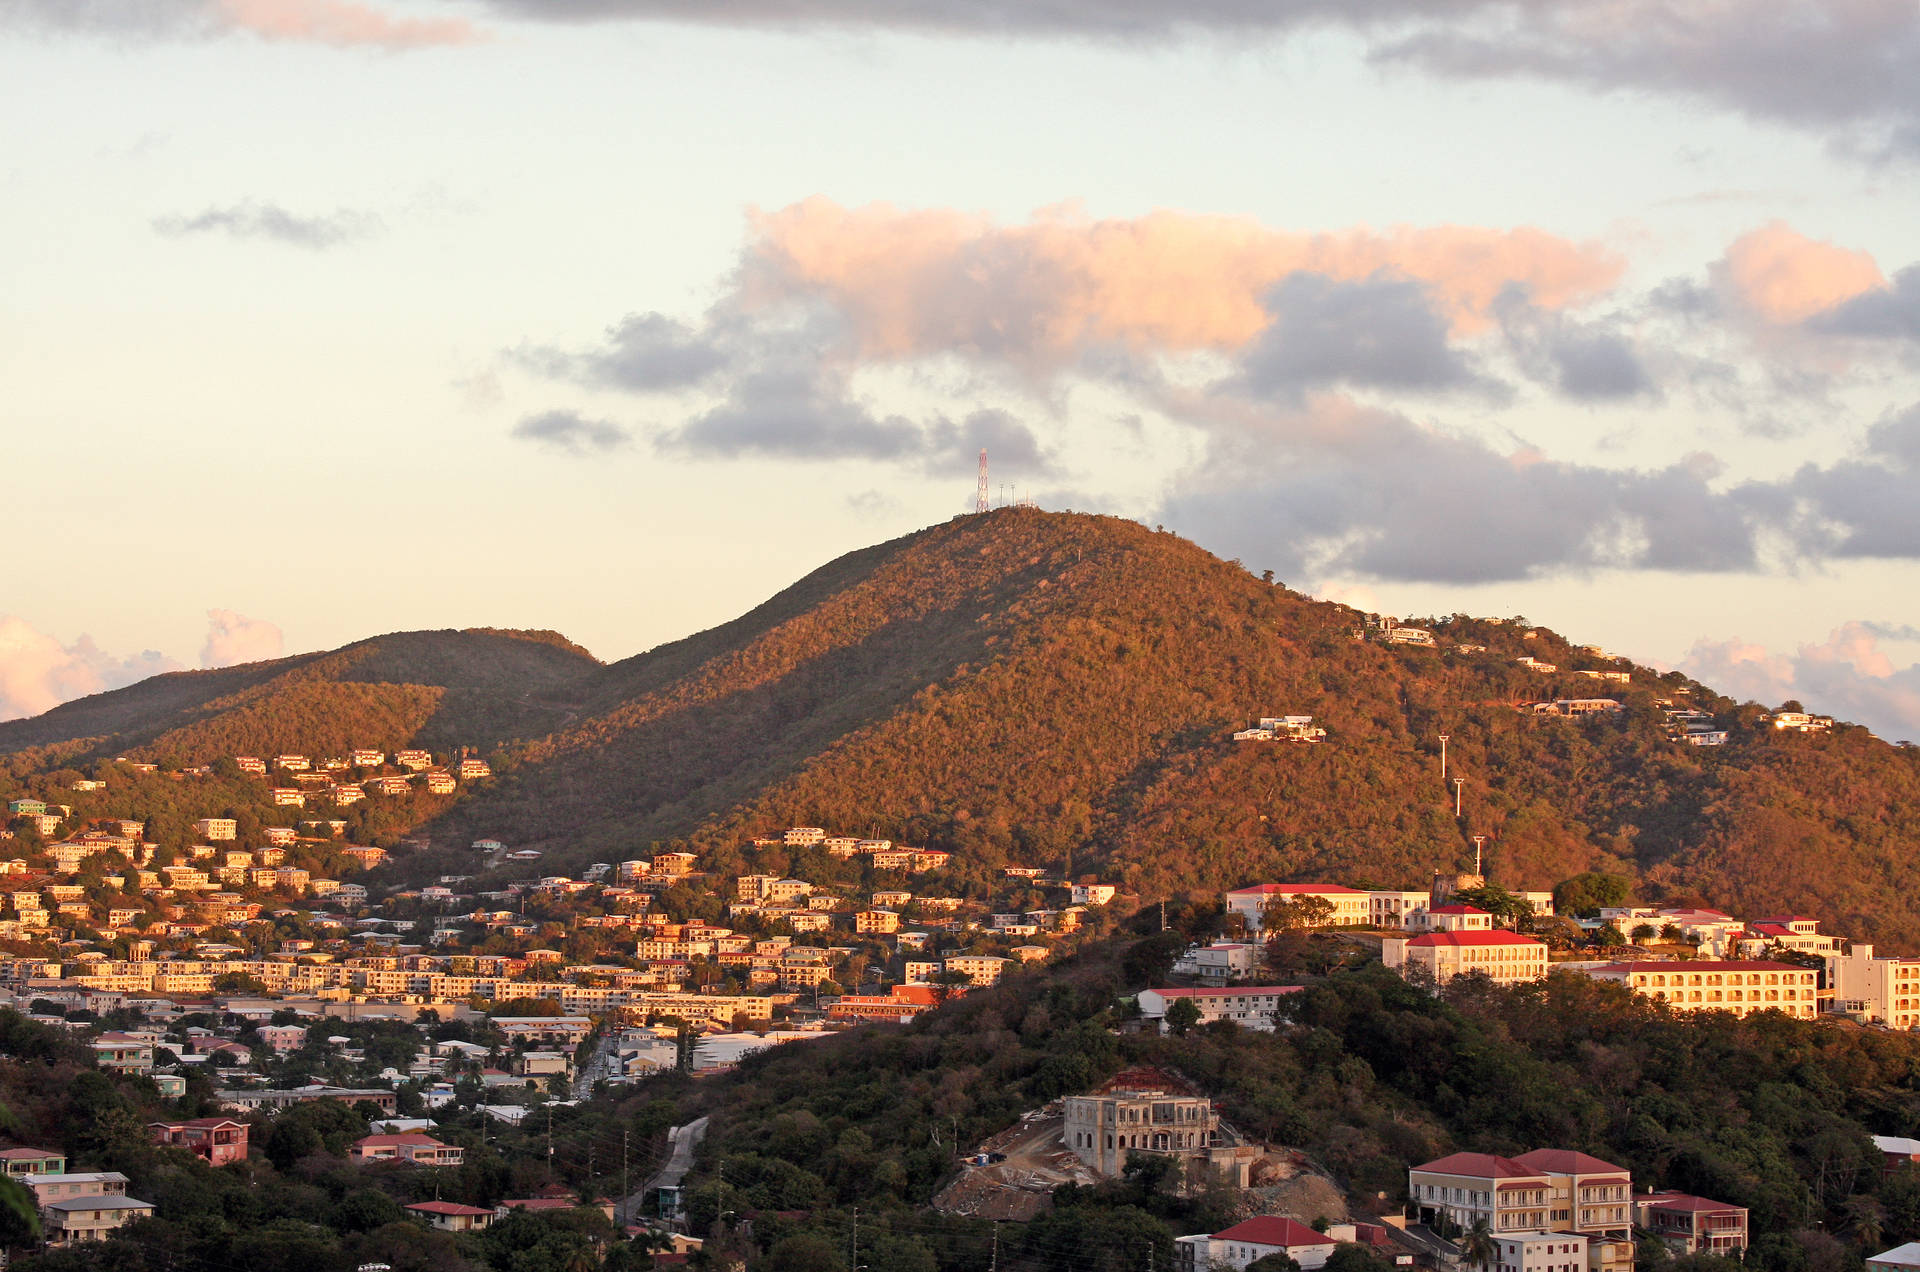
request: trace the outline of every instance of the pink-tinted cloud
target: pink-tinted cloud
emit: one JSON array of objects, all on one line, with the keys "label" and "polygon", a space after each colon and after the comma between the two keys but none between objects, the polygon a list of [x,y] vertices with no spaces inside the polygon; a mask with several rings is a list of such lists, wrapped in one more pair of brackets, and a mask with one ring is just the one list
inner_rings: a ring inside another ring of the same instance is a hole
[{"label": "pink-tinted cloud", "polygon": [[1887,283],[1872,255],[1808,237],[1777,220],[1737,239],[1714,269],[1717,281],[1743,308],[1767,322],[1780,325],[1797,324]]},{"label": "pink-tinted cloud", "polygon": [[0,720],[37,715],[71,699],[127,685],[152,675],[180,669],[180,664],[152,650],[122,659],[102,652],[85,634],[67,646],[18,617],[0,614]]},{"label": "pink-tinted cloud", "polygon": [[1496,299],[1511,287],[1523,288],[1540,307],[1561,308],[1604,294],[1619,279],[1623,262],[1600,244],[1573,242],[1539,230],[1449,226],[1307,233],[1276,231],[1250,220],[1159,211],[1134,219],[1092,220],[1070,209],[1044,210],[1025,225],[1001,226],[984,217],[947,209],[907,210],[879,203],[852,209],[819,197],[756,216],[743,277],[746,304],[800,299],[820,299],[849,322],[860,351],[868,357],[899,358],[951,351],[1057,362],[1087,348],[1106,344],[1152,351],[1235,350],[1247,344],[1272,321],[1264,300],[1272,287],[1289,276],[1308,272],[1343,282],[1393,276],[1423,284],[1455,332],[1475,332],[1489,324]]},{"label": "pink-tinted cloud", "polygon": [[232,26],[269,40],[323,44],[336,47],[377,47],[397,50],[473,43],[482,38],[480,31],[464,19],[402,19],[351,0],[217,0],[220,16]]},{"label": "pink-tinted cloud", "polygon": [[270,622],[250,618],[228,609],[212,609],[207,612],[209,631],[201,652],[201,665],[209,669],[278,658],[283,650],[284,644],[282,630]]},{"label": "pink-tinted cloud", "polygon": [[1833,630],[1826,642],[1801,644],[1793,654],[1782,654],[1736,638],[1727,641],[1697,640],[1679,666],[1687,674],[1730,696],[1771,706],[1796,699],[1809,710],[1859,722],[1887,739],[1920,739],[1920,665],[1898,666],[1879,645],[1883,630],[1864,622],[1849,622]]}]

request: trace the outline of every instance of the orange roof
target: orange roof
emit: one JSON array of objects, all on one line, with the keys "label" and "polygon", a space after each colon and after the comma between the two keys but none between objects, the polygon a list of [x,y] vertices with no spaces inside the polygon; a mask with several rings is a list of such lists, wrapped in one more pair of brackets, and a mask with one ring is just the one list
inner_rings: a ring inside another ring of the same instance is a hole
[{"label": "orange roof", "polygon": [[1447,932],[1431,933],[1411,939],[1408,943],[1409,947],[1524,946],[1534,946],[1544,949],[1544,943],[1534,938],[1503,930],[1464,930]]}]

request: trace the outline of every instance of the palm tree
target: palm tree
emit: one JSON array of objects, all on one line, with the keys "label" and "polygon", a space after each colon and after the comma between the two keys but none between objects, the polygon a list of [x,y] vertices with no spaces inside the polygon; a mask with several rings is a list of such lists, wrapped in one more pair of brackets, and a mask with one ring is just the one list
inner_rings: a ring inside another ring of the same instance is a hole
[{"label": "palm tree", "polygon": [[1490,1265],[1497,1256],[1498,1250],[1485,1216],[1476,1218],[1460,1239],[1459,1245],[1464,1258],[1474,1267],[1484,1269]]}]

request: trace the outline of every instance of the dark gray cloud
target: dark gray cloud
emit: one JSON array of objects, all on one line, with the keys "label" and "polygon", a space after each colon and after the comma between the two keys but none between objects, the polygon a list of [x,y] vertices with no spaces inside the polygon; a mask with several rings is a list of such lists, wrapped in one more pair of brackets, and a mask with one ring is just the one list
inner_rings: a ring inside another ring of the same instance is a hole
[{"label": "dark gray cloud", "polygon": [[1808,328],[1820,333],[1845,336],[1920,341],[1920,264],[1898,271],[1889,287],[1865,292],[1808,321]]},{"label": "dark gray cloud", "polygon": [[1612,319],[1584,321],[1530,304],[1525,297],[1516,293],[1502,298],[1495,310],[1515,358],[1527,374],[1575,401],[1598,402],[1659,398],[1661,392],[1634,340]]},{"label": "dark gray cloud", "polygon": [[1795,551],[1808,558],[1920,558],[1920,466],[1920,406],[1878,422],[1868,434],[1858,454],[1827,465],[1807,464],[1782,481],[1746,483],[1734,492],[1736,498],[1788,537]]},{"label": "dark gray cloud", "polygon": [[633,439],[628,428],[605,421],[588,418],[572,411],[554,410],[522,418],[510,431],[510,436],[576,455],[603,453],[627,447]]},{"label": "dark gray cloud", "polygon": [[1232,433],[1216,433],[1206,462],[1183,478],[1154,519],[1289,577],[1364,576],[1382,579],[1472,583],[1531,578],[1573,569],[1620,568],[1699,570],[1749,569],[1757,565],[1754,530],[1739,505],[1708,487],[1717,467],[1705,459],[1657,470],[1620,470],[1499,452],[1479,441],[1435,432],[1395,413],[1321,399],[1304,412],[1240,421]]},{"label": "dark gray cloud", "polygon": [[1146,42],[1199,35],[1245,41],[1331,27],[1358,31],[1376,62],[1411,65],[1438,76],[1468,79],[1526,77],[1601,91],[1645,91],[1711,104],[1755,119],[1828,132],[1859,146],[1920,153],[1920,10],[1911,0],[1775,0],[1771,3],[1702,5],[1696,0],[1435,0],[1077,0],[734,0],[484,0],[485,7],[500,15],[540,21],[641,20],[776,28],[888,29],[983,36],[1083,37]]},{"label": "dark gray cloud", "polygon": [[322,249],[342,245],[369,237],[381,229],[380,219],[369,213],[341,210],[325,215],[300,215],[273,204],[246,203],[224,208],[212,208],[191,216],[165,216],[151,222],[157,232],[174,237],[213,234],[244,240],[262,240],[310,249]]},{"label": "dark gray cloud", "polygon": [[1316,274],[1295,272],[1270,291],[1263,302],[1272,320],[1240,358],[1245,390],[1260,396],[1297,402],[1305,391],[1337,385],[1407,391],[1436,391],[1486,386],[1464,354],[1449,344],[1447,326],[1420,283],[1383,276],[1357,282],[1338,281]]}]

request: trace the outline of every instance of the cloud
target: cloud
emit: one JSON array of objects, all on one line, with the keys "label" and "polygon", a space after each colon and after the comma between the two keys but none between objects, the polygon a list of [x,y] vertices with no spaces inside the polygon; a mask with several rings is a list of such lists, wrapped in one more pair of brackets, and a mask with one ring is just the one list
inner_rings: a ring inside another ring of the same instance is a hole
[{"label": "cloud", "polygon": [[1502,327],[1512,353],[1526,373],[1572,400],[1590,403],[1661,397],[1661,391],[1635,339],[1610,321],[1585,321],[1534,306],[1516,293],[1500,311]]},{"label": "cloud", "polygon": [[241,240],[263,240],[310,249],[325,249],[366,238],[380,231],[381,221],[371,214],[346,210],[318,216],[301,216],[272,204],[248,203],[225,208],[211,208],[190,217],[177,215],[158,218],[151,223],[157,232],[173,237],[206,234],[220,234]]},{"label": "cloud", "polygon": [[576,455],[607,452],[623,448],[632,442],[632,434],[627,428],[606,421],[591,419],[572,411],[554,410],[522,418],[510,431],[510,436]]},{"label": "cloud", "polygon": [[374,7],[345,0],[217,0],[217,13],[235,28],[269,40],[316,43],[337,47],[371,47],[399,50],[474,43],[482,37],[478,29],[464,19],[409,19],[392,17]]},{"label": "cloud", "polygon": [[1858,146],[1920,150],[1920,92],[1910,71],[1920,60],[1920,11],[1908,0],[1457,0],[1442,5],[1410,0],[1058,0],[1030,4],[1014,0],[735,0],[485,0],[500,15],[542,21],[636,20],[787,29],[884,29],[991,37],[1089,38],[1130,42],[1154,50],[1170,40],[1213,37],[1238,47],[1331,28],[1356,32],[1378,64],[1413,66],[1437,77],[1476,80],[1522,77],[1600,92],[1636,91],[1711,105],[1761,121],[1818,131]]},{"label": "cloud", "polygon": [[741,269],[741,303],[746,308],[797,299],[823,304],[846,319],[856,348],[867,357],[898,359],[948,352],[989,355],[1047,368],[1103,346],[1171,352],[1240,349],[1268,327],[1270,290],[1293,274],[1311,273],[1339,283],[1384,277],[1420,282],[1452,330],[1483,329],[1501,292],[1518,284],[1544,307],[1557,308],[1602,295],[1621,277],[1622,261],[1600,245],[1574,243],[1538,230],[1448,226],[1308,234],[1272,230],[1250,220],[1159,211],[1134,219],[1091,220],[1067,208],[1041,212],[1026,225],[1006,226],[950,209],[904,210],[880,203],[852,209],[818,197],[753,217],[753,237]]},{"label": "cloud", "polygon": [[1782,325],[1797,324],[1884,284],[1884,277],[1871,255],[1807,237],[1777,220],[1736,240],[1713,270],[1716,283],[1741,307],[1764,321]]},{"label": "cloud", "polygon": [[16,616],[0,615],[0,720],[37,715],[71,699],[124,686],[158,673],[182,669],[180,664],[151,649],[127,658],[116,658],[101,651],[86,634],[66,646]]},{"label": "cloud", "polygon": [[597,386],[643,392],[669,390],[697,385],[725,366],[729,358],[718,331],[699,328],[656,312],[632,314],[608,329],[604,347],[584,352],[572,352],[541,346],[517,349],[510,358],[524,368],[551,378],[566,378]]},{"label": "cloud", "polygon": [[312,43],[338,48],[371,48],[397,51],[472,43],[485,38],[486,33],[465,18],[400,18],[377,6],[346,0],[0,0],[0,27],[136,38],[214,38],[238,33],[276,42]]},{"label": "cloud", "polygon": [[210,628],[201,652],[201,665],[205,668],[218,668],[278,658],[283,651],[283,634],[279,627],[269,622],[250,618],[228,609],[212,609],[206,612]]},{"label": "cloud", "polygon": [[[1680,664],[1680,670],[1730,696],[1774,707],[1788,701],[1799,701],[1809,710],[1862,723],[1882,737],[1895,740],[1920,738],[1920,665],[1897,667],[1877,643],[1888,636],[1889,625],[1856,621],[1836,627],[1824,644],[1801,644],[1793,654],[1781,654],[1737,638],[1719,641],[1704,637],[1696,641]],[[1903,640],[1919,634],[1910,628],[1894,627]]]},{"label": "cloud", "polygon": [[1862,291],[1809,320],[1808,327],[1817,333],[1851,337],[1890,339],[1920,342],[1920,266],[1909,266],[1897,272],[1891,284]]},{"label": "cloud", "polygon": [[1552,460],[1526,448],[1503,452],[1479,440],[1426,427],[1398,413],[1327,394],[1291,411],[1213,402],[1192,407],[1212,432],[1204,459],[1175,482],[1156,519],[1257,565],[1273,567],[1284,577],[1475,583],[1531,578],[1572,569],[1623,568],[1683,570],[1751,569],[1757,564],[1755,532],[1742,505],[1710,487],[1719,466],[1705,455],[1661,469],[1616,469]]},{"label": "cloud", "polygon": [[1412,281],[1380,276],[1356,282],[1339,282],[1319,274],[1297,273],[1277,284],[1264,301],[1271,320],[1239,360],[1246,389],[1258,395],[1295,400],[1306,390],[1340,385],[1408,391],[1435,391],[1485,384],[1464,356],[1449,343],[1446,321],[1432,307],[1425,287]]}]

